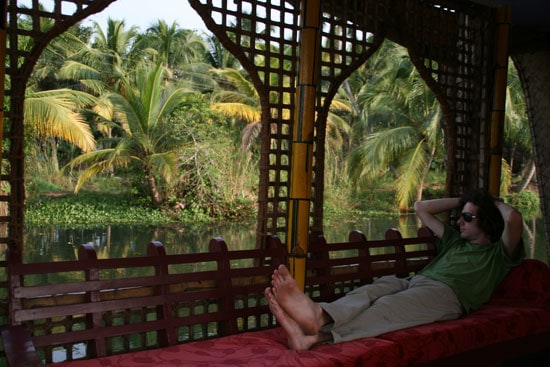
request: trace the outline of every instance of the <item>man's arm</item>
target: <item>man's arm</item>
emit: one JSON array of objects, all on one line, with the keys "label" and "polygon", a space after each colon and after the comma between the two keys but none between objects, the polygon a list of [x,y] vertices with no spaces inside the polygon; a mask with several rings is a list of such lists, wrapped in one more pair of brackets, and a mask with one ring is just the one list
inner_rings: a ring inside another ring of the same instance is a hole
[{"label": "man's arm", "polygon": [[438,238],[442,238],[444,233],[445,226],[443,222],[436,217],[437,214],[457,208],[460,206],[460,198],[444,198],[440,199],[435,199],[415,202],[414,207],[417,215],[422,222],[424,226],[428,227]]},{"label": "man's arm", "polygon": [[495,200],[495,204],[503,217],[505,226],[502,235],[502,240],[506,251],[509,257],[513,259],[517,256],[520,246],[523,229],[523,221],[521,213],[512,207],[497,199]]}]

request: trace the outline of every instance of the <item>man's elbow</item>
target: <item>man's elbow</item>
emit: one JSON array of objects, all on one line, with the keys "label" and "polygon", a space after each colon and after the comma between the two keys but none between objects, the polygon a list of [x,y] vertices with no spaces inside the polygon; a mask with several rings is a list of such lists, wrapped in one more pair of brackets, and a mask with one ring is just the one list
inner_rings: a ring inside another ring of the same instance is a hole
[{"label": "man's elbow", "polygon": [[506,225],[513,226],[511,227],[515,230],[522,230],[523,224],[523,220],[521,212],[513,208],[512,209],[508,215],[504,220],[506,221]]}]

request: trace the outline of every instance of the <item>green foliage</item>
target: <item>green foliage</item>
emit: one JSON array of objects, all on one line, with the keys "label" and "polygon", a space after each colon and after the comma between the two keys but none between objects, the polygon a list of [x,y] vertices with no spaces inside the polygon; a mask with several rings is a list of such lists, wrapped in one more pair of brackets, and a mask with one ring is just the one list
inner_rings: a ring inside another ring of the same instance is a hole
[{"label": "green foliage", "polygon": [[29,202],[26,208],[25,218],[26,224],[40,225],[44,224],[72,226],[95,224],[120,224],[139,223],[162,224],[172,221],[159,210],[153,208],[139,199],[135,199],[125,194],[112,194],[87,192],[78,195],[68,194],[53,197],[43,196]]},{"label": "green foliage", "polygon": [[540,208],[540,199],[538,193],[533,191],[525,190],[518,193],[511,194],[504,197],[505,201],[521,212],[524,219],[530,219],[538,217],[541,215]]},{"label": "green foliage", "polygon": [[355,144],[348,157],[349,176],[356,182],[356,188],[360,190],[368,189],[378,178],[394,178],[389,184],[396,189],[396,202],[402,212],[406,212],[415,200],[419,199],[426,175],[432,167],[432,163],[443,153],[443,130],[441,126],[442,114],[438,103],[433,93],[426,85],[414,67],[405,49],[386,41],[369,62],[370,68],[360,69],[355,73],[365,73],[364,82],[356,95],[357,102],[361,110],[360,118],[353,130],[356,135],[354,139]]},{"label": "green foliage", "polygon": [[[60,109],[64,91],[67,114],[76,113],[89,125],[98,148],[87,153],[60,140],[61,133],[48,141],[36,139],[26,148],[28,204],[26,222],[50,224],[164,222],[207,223],[215,219],[249,217],[256,211],[259,170],[260,101],[249,77],[215,37],[204,40],[197,34],[160,21],[142,34],[134,27],[127,28],[123,21],[110,21],[106,33],[96,24],[94,28],[76,28],[50,44],[40,58],[29,85],[28,96],[42,97],[34,102],[36,113],[45,115],[44,102],[49,102],[49,110]],[[332,102],[327,125],[325,148],[325,212],[327,216],[398,215],[419,198],[442,197],[446,173],[440,111],[436,100],[414,69],[406,50],[386,41],[379,51],[345,81]],[[504,160],[508,162],[503,188],[508,188],[531,157],[523,97],[514,70],[511,66],[508,90],[509,103]],[[528,192],[510,196],[525,216],[538,209],[538,197]],[[73,161],[72,169],[58,175],[57,166]],[[66,88],[78,88],[94,96],[74,92],[68,97]],[[73,196],[75,176],[83,191]],[[160,206],[153,208],[149,203],[149,196],[158,198]],[[144,66],[148,61],[158,66],[153,70]],[[58,98],[45,99],[56,89]]]},{"label": "green foliage", "polygon": [[35,177],[26,182],[26,187],[25,185],[27,195],[29,196],[31,201],[35,198],[46,193],[51,192],[55,192],[61,195],[67,194],[71,191],[63,187],[60,182],[56,182],[55,180],[40,178],[42,177]]}]

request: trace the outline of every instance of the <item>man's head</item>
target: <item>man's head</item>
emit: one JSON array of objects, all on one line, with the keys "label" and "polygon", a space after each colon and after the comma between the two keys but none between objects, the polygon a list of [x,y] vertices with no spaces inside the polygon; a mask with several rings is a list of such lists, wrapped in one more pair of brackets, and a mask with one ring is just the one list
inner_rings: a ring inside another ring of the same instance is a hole
[{"label": "man's head", "polygon": [[504,221],[500,212],[495,204],[495,200],[492,195],[484,191],[471,191],[463,194],[461,200],[461,217],[459,223],[463,222],[464,227],[469,227],[465,237],[480,235],[475,232],[477,228],[488,236],[491,242],[495,242],[501,237],[504,227]]}]

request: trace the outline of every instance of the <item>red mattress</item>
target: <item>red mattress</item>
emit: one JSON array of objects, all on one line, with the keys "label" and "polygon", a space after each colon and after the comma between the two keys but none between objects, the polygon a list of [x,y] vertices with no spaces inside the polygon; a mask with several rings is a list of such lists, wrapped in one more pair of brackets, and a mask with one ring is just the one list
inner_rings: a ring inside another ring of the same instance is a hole
[{"label": "red mattress", "polygon": [[490,302],[469,315],[453,321],[434,323],[392,332],[378,337],[383,339],[393,341],[401,346],[405,365],[418,364],[437,360],[445,357],[490,345],[494,343],[506,341],[525,336],[546,333],[550,332],[550,268],[543,263],[535,260],[525,260],[521,266],[514,269],[511,273],[495,292]]},{"label": "red mattress", "polygon": [[309,366],[313,367],[334,366],[358,366],[362,365],[386,367],[399,366],[401,358],[399,346],[390,341],[373,338],[364,339],[346,343],[331,345],[322,345],[308,351],[293,351],[288,349],[286,343],[286,336],[281,328],[257,332],[249,332],[211,340],[195,342],[168,347],[156,350],[144,351],[88,360],[59,363],[52,365],[58,367],[141,367],[152,366],[159,367],[206,366],[210,367],[245,366],[275,366],[279,367],[292,366]]},{"label": "red mattress", "polygon": [[308,351],[292,351],[287,348],[284,331],[280,328],[257,332],[249,332],[221,338],[178,345],[155,350],[138,352],[81,361],[56,363],[54,367],[126,367],[225,366],[309,366],[313,367],[336,366],[370,366],[391,367],[425,363],[498,342],[511,340],[528,335],[535,335],[550,332],[550,268],[540,261],[526,260],[522,265],[514,270],[495,292],[490,302],[478,310],[457,320],[429,324],[388,333],[375,338],[367,338],[345,343],[321,345]]}]

